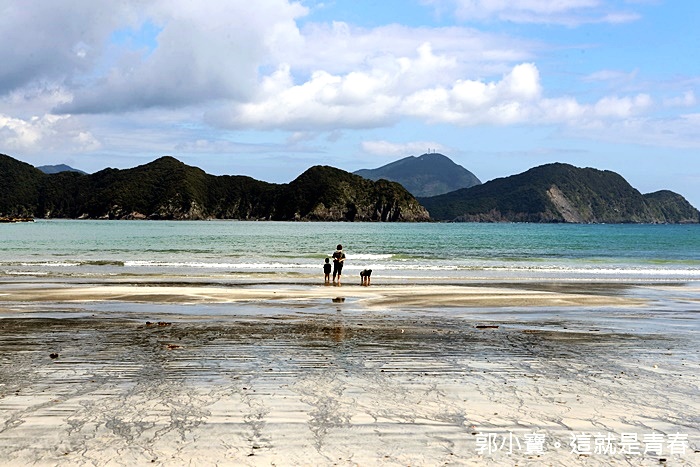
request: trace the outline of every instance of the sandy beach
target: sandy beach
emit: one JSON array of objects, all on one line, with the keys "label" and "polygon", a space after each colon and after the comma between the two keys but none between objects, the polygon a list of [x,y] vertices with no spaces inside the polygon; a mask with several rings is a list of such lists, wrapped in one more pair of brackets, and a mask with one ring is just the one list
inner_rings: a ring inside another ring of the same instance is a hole
[{"label": "sandy beach", "polygon": [[0,465],[672,465],[700,465],[700,350],[697,306],[700,296],[697,284],[522,283],[385,285],[328,287],[312,283],[244,284],[140,282],[50,283],[13,281],[0,284],[0,355]]}]

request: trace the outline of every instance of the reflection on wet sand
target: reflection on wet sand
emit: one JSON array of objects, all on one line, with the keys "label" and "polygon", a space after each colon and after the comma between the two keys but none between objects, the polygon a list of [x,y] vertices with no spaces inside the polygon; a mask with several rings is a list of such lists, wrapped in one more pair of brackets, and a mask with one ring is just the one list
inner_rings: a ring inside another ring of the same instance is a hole
[{"label": "reflection on wet sand", "polygon": [[[7,304],[2,312],[0,343],[0,460],[8,465],[203,464],[351,465],[526,464],[582,465],[588,460],[598,464],[658,465],[661,458],[692,464],[699,462],[700,434],[700,362],[696,313],[657,311],[649,307],[588,307],[478,310],[387,307],[335,296],[314,302],[215,303],[207,306],[110,302],[109,308],[102,302],[73,305],[51,303]],[[665,452],[580,454],[570,452],[573,433],[622,434],[688,434],[687,448],[682,455]],[[535,434],[545,435],[543,451],[480,451],[484,437]],[[664,318],[664,327],[643,325]]]},{"label": "reflection on wet sand", "polygon": [[[611,432],[684,431],[697,436],[697,410],[689,410],[698,393],[697,358],[685,342],[667,337],[600,332],[524,329],[517,325],[486,329],[464,321],[421,314],[355,319],[332,313],[327,316],[239,317],[216,322],[183,320],[161,325],[122,319],[4,319],[0,350],[3,356],[0,445],[4,458],[16,463],[184,463],[192,461],[269,462],[298,463],[373,462],[377,459],[409,464],[476,460],[476,434],[480,432],[541,431],[566,444],[571,431],[593,430]],[[576,456],[550,447],[552,456],[574,462]]]}]

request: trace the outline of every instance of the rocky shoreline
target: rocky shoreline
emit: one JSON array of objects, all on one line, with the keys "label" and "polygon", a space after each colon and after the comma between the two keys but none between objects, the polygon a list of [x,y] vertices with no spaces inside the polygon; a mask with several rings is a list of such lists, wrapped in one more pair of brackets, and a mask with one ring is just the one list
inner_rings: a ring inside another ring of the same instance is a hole
[{"label": "rocky shoreline", "polygon": [[10,223],[29,222],[34,222],[34,218],[30,217],[0,217],[0,223]]}]

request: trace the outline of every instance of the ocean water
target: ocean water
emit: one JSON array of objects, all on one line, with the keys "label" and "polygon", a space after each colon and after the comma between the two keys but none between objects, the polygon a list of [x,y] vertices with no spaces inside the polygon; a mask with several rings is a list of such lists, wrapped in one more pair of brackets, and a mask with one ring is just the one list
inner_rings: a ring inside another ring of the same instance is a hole
[{"label": "ocean water", "polygon": [[317,223],[215,221],[119,221],[38,220],[34,223],[0,224],[0,277],[4,280],[53,277],[66,278],[151,276],[159,278],[209,278],[213,280],[286,281],[308,281],[321,277],[324,258],[330,256],[338,243],[343,244],[347,258],[344,274],[355,275],[364,268],[373,268],[373,279],[441,281],[552,279],[556,280],[687,281],[700,280],[700,225],[577,225],[571,224]]}]

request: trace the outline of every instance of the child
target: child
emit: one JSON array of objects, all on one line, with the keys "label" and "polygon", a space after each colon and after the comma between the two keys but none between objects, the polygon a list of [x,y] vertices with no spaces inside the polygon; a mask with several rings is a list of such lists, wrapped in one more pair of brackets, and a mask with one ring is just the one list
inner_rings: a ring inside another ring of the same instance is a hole
[{"label": "child", "polygon": [[329,261],[329,258],[325,258],[324,268],[324,272],[325,278],[324,276],[325,282],[326,284],[330,283],[330,279],[331,265]]}]

